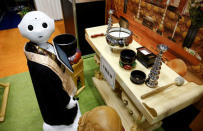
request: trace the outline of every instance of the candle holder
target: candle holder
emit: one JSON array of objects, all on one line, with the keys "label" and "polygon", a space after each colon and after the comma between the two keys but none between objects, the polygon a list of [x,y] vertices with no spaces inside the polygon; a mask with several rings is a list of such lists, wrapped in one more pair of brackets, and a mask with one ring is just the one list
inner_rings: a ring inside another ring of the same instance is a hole
[{"label": "candle holder", "polygon": [[158,45],[157,47],[159,51],[159,53],[156,58],[153,66],[152,69],[151,69],[147,79],[146,82],[145,82],[148,87],[153,88],[157,87],[158,83],[159,76],[161,68],[162,63],[162,59],[163,53],[167,51],[168,49],[168,47],[166,45],[162,44]]}]

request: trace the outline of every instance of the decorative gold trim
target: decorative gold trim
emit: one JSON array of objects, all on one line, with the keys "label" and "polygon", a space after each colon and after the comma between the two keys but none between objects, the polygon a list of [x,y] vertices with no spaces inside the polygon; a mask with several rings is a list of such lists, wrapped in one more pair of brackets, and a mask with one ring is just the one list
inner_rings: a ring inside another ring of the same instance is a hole
[{"label": "decorative gold trim", "polygon": [[68,69],[64,69],[66,70],[63,72],[56,62],[53,60],[48,56],[41,55],[36,53],[29,52],[25,50],[24,51],[26,56],[28,60],[41,64],[49,68],[58,75],[62,82],[64,90],[71,96],[74,96],[76,94],[77,90],[76,85],[75,85],[73,80],[71,76],[70,77]]}]

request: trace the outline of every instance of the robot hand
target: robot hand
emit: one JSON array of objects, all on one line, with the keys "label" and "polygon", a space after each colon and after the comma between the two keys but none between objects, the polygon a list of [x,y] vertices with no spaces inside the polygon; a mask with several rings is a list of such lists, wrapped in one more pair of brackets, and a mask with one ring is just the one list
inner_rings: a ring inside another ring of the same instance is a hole
[{"label": "robot hand", "polygon": [[67,109],[70,109],[74,107],[78,104],[78,98],[74,98],[73,96],[70,96],[70,100],[68,106],[67,104]]}]

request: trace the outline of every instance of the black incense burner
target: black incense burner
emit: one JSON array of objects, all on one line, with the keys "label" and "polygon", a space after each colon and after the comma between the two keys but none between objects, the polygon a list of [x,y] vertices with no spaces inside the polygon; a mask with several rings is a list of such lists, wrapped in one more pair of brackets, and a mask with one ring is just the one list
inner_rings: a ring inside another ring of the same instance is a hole
[{"label": "black incense burner", "polygon": [[129,70],[135,67],[136,63],[135,61],[136,59],[136,54],[133,50],[127,49],[123,49],[125,50],[122,50],[120,54],[120,58],[119,63],[121,67],[127,70]]},{"label": "black incense burner", "polygon": [[156,56],[157,55],[155,55],[150,51],[146,48],[144,47],[139,47],[141,48],[137,48],[137,60],[140,62],[147,68],[151,67],[154,63]]},{"label": "black incense burner", "polygon": [[143,84],[144,83],[146,78],[146,74],[143,72],[139,70],[135,70],[131,72],[130,80],[134,83],[137,84]]}]

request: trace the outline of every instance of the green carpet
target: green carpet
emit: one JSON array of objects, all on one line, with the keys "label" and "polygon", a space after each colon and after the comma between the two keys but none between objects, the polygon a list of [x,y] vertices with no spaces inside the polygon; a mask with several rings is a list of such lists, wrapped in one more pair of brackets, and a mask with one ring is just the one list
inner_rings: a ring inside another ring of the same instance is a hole
[{"label": "green carpet", "polygon": [[[25,72],[4,78],[0,78],[0,82],[6,83],[9,82],[10,84],[10,89],[7,108],[5,121],[2,123],[0,123],[0,131],[42,131],[42,128],[43,120],[40,113],[37,101],[35,95],[29,72]],[[92,78],[94,75],[95,70],[99,69],[98,65],[95,64],[94,60],[93,55],[91,55],[83,57],[84,61],[84,68],[85,82],[86,88],[80,93],[79,98],[80,109],[82,113],[83,114],[88,111],[99,105],[104,105],[104,102],[101,97],[94,85],[93,86]],[[0,100],[1,102],[2,93],[3,91],[0,87]],[[159,129],[159,131],[164,131],[161,129]]]},{"label": "green carpet", "polygon": [[95,63],[94,58],[90,55],[89,57],[87,56],[83,58],[84,60],[84,67],[85,83],[86,87],[85,88],[79,95],[80,100],[79,98],[80,109],[82,113],[83,114],[88,111],[92,109],[97,106],[105,104],[102,98],[99,93],[95,87],[93,83],[92,78],[94,75],[95,70],[99,70],[99,66]]},{"label": "green carpet", "polygon": [[23,73],[4,78],[0,79],[0,82],[5,82],[3,83],[9,82],[10,84],[10,88],[8,100],[8,103],[6,111],[6,117],[4,122],[0,124],[0,131],[42,131],[42,124],[43,122],[39,109],[34,92],[30,77],[28,72],[24,73]]}]

